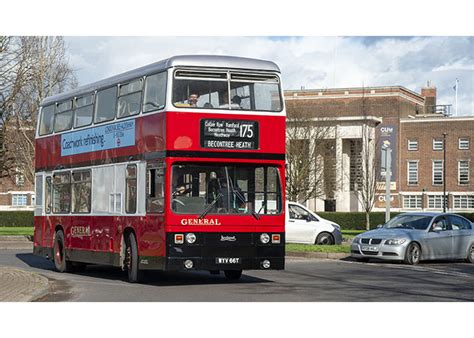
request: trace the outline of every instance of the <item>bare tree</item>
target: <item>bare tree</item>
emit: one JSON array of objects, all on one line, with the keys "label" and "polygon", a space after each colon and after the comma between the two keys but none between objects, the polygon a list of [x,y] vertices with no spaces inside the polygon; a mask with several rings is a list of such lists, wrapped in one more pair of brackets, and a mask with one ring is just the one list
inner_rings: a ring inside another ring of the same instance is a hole
[{"label": "bare tree", "polygon": [[332,162],[335,161],[335,143],[331,136],[333,128],[327,120],[323,119],[315,119],[312,115],[310,110],[303,108],[292,113],[287,119],[286,137],[287,149],[286,155],[287,165],[286,171],[287,181],[287,197],[289,200],[296,201],[303,203],[311,199],[333,194],[335,185],[334,181],[336,178]]},{"label": "bare tree", "polygon": [[0,115],[2,122],[2,152],[0,177],[6,177],[21,173],[26,181],[33,183],[34,177],[34,131],[36,126],[37,116],[41,102],[45,97],[62,92],[67,89],[78,85],[72,69],[68,63],[65,44],[62,37],[1,37],[0,42]]},{"label": "bare tree", "polygon": [[361,161],[360,162],[355,169],[357,172],[354,185],[355,193],[365,213],[366,223],[366,229],[370,230],[370,215],[375,203],[377,188],[377,158],[376,153],[377,147],[375,143],[375,133],[374,128],[371,128],[366,107],[366,99],[363,92],[361,102],[361,114],[364,118],[361,125],[360,156]]}]

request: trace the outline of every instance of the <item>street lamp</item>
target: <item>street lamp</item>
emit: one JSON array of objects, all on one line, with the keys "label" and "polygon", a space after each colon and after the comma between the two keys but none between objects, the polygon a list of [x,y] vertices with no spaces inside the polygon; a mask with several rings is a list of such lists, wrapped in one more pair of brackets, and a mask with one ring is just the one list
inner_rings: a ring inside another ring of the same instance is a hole
[{"label": "street lamp", "polygon": [[445,131],[443,134],[443,213],[446,213],[447,204],[446,195],[446,167],[447,169],[446,160],[446,138],[447,134]]}]

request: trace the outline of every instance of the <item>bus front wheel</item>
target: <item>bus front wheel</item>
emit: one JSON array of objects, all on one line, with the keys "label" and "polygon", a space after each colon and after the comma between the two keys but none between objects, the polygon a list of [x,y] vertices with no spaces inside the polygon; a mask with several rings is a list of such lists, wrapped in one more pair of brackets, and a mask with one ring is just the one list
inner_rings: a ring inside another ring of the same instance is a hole
[{"label": "bus front wheel", "polygon": [[128,281],[131,283],[135,283],[139,282],[141,278],[141,274],[139,269],[138,254],[138,248],[135,236],[132,232],[127,237],[125,243],[126,243],[125,258],[124,265],[126,270],[128,274]]},{"label": "bus front wheel", "polygon": [[226,270],[224,271],[225,277],[229,280],[238,280],[240,279],[242,274],[242,270]]}]

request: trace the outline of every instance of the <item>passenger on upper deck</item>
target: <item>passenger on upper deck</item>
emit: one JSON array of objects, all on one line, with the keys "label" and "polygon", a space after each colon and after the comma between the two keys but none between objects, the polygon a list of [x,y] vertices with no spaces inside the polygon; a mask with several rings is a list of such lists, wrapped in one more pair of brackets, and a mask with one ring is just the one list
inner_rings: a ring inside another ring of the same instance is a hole
[{"label": "passenger on upper deck", "polygon": [[199,99],[199,95],[194,93],[189,95],[188,99],[183,102],[176,102],[175,105],[177,107],[197,107],[197,104]]},{"label": "passenger on upper deck", "polygon": [[[240,102],[241,104],[241,98],[237,95],[235,95],[232,99],[230,106],[231,109],[241,109]],[[225,92],[222,97],[223,103],[218,107],[221,108],[229,108],[229,103],[228,94],[229,93]]]}]

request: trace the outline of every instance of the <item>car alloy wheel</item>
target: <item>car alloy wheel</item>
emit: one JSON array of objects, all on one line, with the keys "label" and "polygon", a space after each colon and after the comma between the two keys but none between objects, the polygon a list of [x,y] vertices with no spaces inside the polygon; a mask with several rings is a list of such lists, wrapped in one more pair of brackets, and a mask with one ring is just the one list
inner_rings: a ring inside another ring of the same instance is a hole
[{"label": "car alloy wheel", "polygon": [[410,243],[407,249],[405,261],[405,263],[412,265],[415,265],[419,263],[421,255],[421,250],[418,244],[414,243]]},{"label": "car alloy wheel", "polygon": [[474,263],[474,245],[470,245],[472,246],[470,247],[468,256],[467,261],[471,263]]}]

